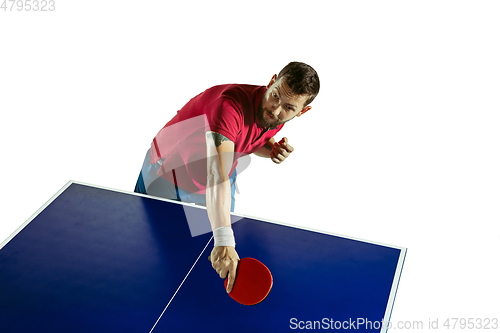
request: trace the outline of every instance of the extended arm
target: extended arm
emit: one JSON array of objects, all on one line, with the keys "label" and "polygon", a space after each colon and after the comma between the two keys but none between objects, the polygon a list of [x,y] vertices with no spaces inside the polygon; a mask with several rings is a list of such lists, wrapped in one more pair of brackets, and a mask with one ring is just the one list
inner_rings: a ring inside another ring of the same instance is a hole
[{"label": "extended arm", "polygon": [[217,272],[221,278],[228,277],[227,293],[231,291],[234,284],[239,257],[234,246],[218,244],[217,235],[232,233],[230,216],[231,202],[231,187],[229,178],[234,156],[234,143],[224,136],[215,132],[206,132],[207,156],[207,181],[206,196],[207,210],[215,240],[214,247],[210,256],[212,266]]}]

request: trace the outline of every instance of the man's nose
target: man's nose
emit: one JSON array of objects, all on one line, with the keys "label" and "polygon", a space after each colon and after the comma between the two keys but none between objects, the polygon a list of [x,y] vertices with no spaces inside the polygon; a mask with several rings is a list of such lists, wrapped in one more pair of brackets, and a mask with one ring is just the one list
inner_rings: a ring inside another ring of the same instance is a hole
[{"label": "man's nose", "polygon": [[277,117],[281,112],[281,107],[278,103],[277,105],[273,105],[272,114]]}]

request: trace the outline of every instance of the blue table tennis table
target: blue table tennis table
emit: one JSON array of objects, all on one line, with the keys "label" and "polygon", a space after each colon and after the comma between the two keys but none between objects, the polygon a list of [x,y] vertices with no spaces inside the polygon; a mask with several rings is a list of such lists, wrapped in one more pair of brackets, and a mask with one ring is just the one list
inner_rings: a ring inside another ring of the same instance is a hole
[{"label": "blue table tennis table", "polygon": [[406,253],[405,248],[380,244],[250,217],[233,214],[237,250],[240,257],[253,257],[265,263],[273,275],[273,287],[267,298],[255,306],[245,306],[236,302],[226,294],[223,284],[207,259],[214,244],[211,232],[194,235],[186,216],[196,216],[197,221],[209,226],[206,208],[148,196],[103,188],[72,181],[67,184],[10,237],[0,245],[0,333],[115,332],[286,332],[312,329],[369,332],[385,332],[389,321]]}]

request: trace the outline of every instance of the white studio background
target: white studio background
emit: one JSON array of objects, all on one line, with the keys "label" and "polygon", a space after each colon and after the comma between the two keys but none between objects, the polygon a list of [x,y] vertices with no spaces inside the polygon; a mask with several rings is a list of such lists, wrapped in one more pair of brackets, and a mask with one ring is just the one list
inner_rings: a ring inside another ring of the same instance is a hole
[{"label": "white studio background", "polygon": [[266,84],[288,61],[304,61],[319,72],[322,87],[309,113],[287,124],[279,136],[287,136],[295,151],[282,166],[253,156],[250,167],[240,175],[236,211],[244,214],[409,248],[391,321],[423,321],[426,325],[429,319],[498,317],[500,312],[498,255],[500,251],[500,94],[500,3],[493,1],[211,1],[95,1],[55,0],[55,12],[0,10],[0,77],[2,208],[0,212],[0,241],[4,240],[71,179],[100,186],[132,191],[145,153],[154,135],[190,98],[212,85],[227,83]]}]

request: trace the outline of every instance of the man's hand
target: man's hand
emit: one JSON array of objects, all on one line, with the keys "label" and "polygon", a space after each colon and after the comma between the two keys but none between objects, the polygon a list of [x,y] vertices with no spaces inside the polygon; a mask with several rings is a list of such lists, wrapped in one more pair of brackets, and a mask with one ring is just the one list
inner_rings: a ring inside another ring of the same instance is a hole
[{"label": "man's hand", "polygon": [[293,152],[294,148],[288,144],[288,140],[285,136],[283,139],[278,142],[274,144],[271,154],[271,158],[274,163],[279,164],[283,162],[289,155],[289,154]]},{"label": "man's hand", "polygon": [[217,246],[213,248],[213,249],[209,258],[213,267],[222,279],[228,277],[227,294],[231,292],[235,282],[237,267],[240,259],[234,247],[230,246]]}]

